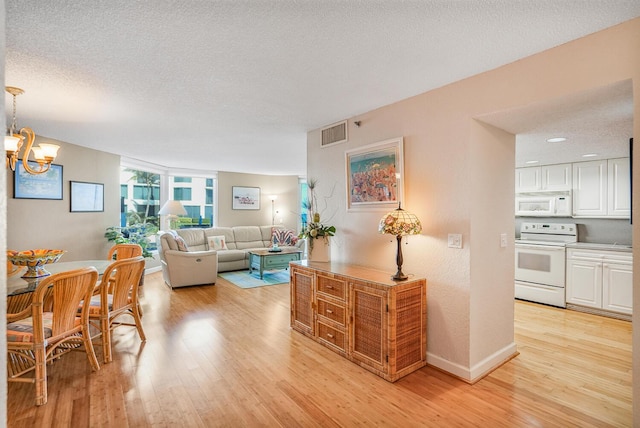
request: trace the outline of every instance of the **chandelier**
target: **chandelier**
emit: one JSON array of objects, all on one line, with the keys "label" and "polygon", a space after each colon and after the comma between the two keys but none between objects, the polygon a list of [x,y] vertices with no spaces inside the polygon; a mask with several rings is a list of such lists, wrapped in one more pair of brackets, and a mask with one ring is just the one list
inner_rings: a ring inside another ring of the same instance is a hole
[{"label": "chandelier", "polygon": [[[22,156],[22,163],[25,170],[29,173],[35,175],[44,173],[48,171],[57,154],[59,146],[54,144],[40,143],[38,147],[33,147],[35,139],[35,132],[30,128],[24,127],[17,131],[16,110],[16,96],[25,93],[21,88],[6,86],[5,90],[13,96],[13,112],[12,121],[4,141],[6,156],[6,166],[15,171],[16,165],[20,157],[20,151],[23,146],[26,147]],[[39,166],[35,169],[30,166],[28,160],[31,150],[35,160]]]}]

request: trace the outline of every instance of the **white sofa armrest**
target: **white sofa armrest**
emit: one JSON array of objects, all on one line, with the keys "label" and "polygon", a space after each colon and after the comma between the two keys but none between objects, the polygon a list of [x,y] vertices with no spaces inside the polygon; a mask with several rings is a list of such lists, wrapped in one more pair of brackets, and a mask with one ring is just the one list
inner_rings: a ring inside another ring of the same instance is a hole
[{"label": "white sofa armrest", "polygon": [[203,251],[189,251],[185,252],[176,250],[164,250],[163,271],[165,281],[171,288],[184,286],[210,284],[215,284],[218,271],[217,251],[213,250]]}]

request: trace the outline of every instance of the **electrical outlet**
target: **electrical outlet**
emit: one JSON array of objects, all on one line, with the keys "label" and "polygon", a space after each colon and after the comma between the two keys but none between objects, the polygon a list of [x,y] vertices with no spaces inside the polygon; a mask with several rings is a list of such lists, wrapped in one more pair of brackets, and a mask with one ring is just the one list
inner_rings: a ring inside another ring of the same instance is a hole
[{"label": "electrical outlet", "polygon": [[462,235],[460,234],[448,234],[448,247],[451,248],[456,248],[461,249],[462,247]]},{"label": "electrical outlet", "polygon": [[507,247],[507,235],[506,233],[502,233],[500,236],[500,247],[504,248]]}]

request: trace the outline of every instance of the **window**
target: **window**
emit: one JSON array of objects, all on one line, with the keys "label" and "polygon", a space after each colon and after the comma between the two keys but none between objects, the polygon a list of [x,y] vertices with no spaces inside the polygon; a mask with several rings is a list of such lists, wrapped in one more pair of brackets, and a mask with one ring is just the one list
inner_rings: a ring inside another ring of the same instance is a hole
[{"label": "window", "polygon": [[[160,175],[152,172],[121,166],[120,191],[120,225],[116,229],[128,238],[131,230],[140,230],[140,225],[144,225],[147,237],[146,250],[153,251],[158,247],[155,240],[159,225],[158,212],[160,208]],[[131,241],[137,243],[143,242]]]},{"label": "window", "polygon": [[173,198],[174,200],[183,201],[191,201],[192,199],[191,195],[192,189],[190,188],[174,188],[173,191]]},{"label": "window", "polygon": [[300,199],[301,203],[300,208],[300,212],[301,230],[304,230],[307,224],[311,219],[308,219],[309,203],[308,195],[309,193],[308,189],[308,185],[306,181],[300,181]]},{"label": "window", "polygon": [[140,223],[151,223],[155,228],[159,227],[157,213],[160,207],[160,175],[155,173],[151,172],[123,167],[121,170],[121,226],[123,227]]},{"label": "window", "polygon": [[133,185],[133,199],[147,200],[148,199],[152,200],[159,201],[159,193],[160,189],[157,187],[150,188],[146,186],[138,185]]},{"label": "window", "polygon": [[187,216],[189,217],[198,219],[200,216],[200,206],[196,206],[184,205],[184,207],[187,212]]},{"label": "window", "polygon": [[214,224],[214,178],[201,177],[169,176],[169,195],[172,195],[174,200],[178,200],[188,202],[188,206],[185,202],[183,205],[187,211],[187,215],[180,218],[179,224],[181,228],[190,227],[194,227],[209,226]]}]

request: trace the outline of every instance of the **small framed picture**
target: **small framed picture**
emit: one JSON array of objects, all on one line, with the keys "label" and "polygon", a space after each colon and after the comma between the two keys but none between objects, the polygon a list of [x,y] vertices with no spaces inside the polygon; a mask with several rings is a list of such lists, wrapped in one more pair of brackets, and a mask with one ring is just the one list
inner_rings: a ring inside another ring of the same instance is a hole
[{"label": "small framed picture", "polygon": [[[26,171],[21,160],[16,165],[14,176],[14,199],[42,199],[63,200],[63,166],[52,164],[47,172],[41,174],[33,175]],[[29,161],[29,165],[36,170],[40,167],[36,162]]]},{"label": "small framed picture", "polygon": [[256,187],[248,187],[232,186],[232,210],[260,210],[260,188]]},{"label": "small framed picture", "polygon": [[70,212],[104,212],[104,185],[100,183],[96,183],[72,181],[70,183]]}]

